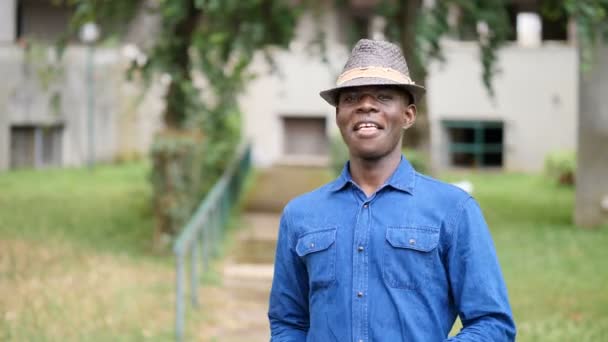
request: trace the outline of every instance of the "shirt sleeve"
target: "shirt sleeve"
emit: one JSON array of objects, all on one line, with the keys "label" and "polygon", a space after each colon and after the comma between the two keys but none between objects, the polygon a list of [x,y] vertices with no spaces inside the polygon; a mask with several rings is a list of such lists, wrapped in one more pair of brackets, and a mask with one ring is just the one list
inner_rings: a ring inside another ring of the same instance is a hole
[{"label": "shirt sleeve", "polygon": [[305,266],[295,252],[295,245],[289,228],[287,211],[283,212],[280,223],[275,260],[273,283],[270,295],[268,318],[269,316],[272,342],[293,342],[306,341],[309,325],[308,294],[309,290],[307,272]]},{"label": "shirt sleeve", "polygon": [[463,327],[457,335],[446,340],[452,342],[463,341],[491,341],[498,342],[515,340],[516,330],[509,302],[506,288],[490,233],[481,211],[474,199],[470,198],[465,201],[457,218],[454,223],[454,230],[452,236],[452,243],[448,252],[448,273],[450,280],[452,293]]}]

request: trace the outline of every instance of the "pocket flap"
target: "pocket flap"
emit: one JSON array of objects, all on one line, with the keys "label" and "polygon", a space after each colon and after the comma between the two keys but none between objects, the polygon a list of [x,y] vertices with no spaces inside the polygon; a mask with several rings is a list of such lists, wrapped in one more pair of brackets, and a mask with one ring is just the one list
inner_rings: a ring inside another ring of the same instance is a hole
[{"label": "pocket flap", "polygon": [[439,240],[439,230],[430,228],[398,227],[400,228],[388,228],[386,234],[387,241],[395,248],[404,248],[416,250],[424,252],[428,252],[436,248]]},{"label": "pocket flap", "polygon": [[322,231],[309,233],[299,238],[296,247],[296,253],[301,257],[311,253],[316,252],[327,249],[335,242],[336,234],[336,229],[331,229],[327,230]]}]

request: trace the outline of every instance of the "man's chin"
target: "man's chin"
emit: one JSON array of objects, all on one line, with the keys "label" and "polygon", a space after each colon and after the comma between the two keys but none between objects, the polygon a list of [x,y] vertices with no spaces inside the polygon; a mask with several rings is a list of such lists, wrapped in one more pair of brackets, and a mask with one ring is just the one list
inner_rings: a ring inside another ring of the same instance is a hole
[{"label": "man's chin", "polygon": [[382,159],[382,158],[387,155],[381,151],[373,150],[365,150],[361,151],[358,151],[352,155],[355,156],[353,157],[366,161],[376,161]]}]

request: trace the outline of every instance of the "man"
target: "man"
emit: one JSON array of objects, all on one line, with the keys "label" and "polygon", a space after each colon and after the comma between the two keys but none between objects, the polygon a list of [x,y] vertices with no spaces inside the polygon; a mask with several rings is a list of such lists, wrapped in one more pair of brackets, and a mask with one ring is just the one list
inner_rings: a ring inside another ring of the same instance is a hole
[{"label": "man", "polygon": [[[492,240],[478,205],[466,192],[416,172],[401,153],[402,131],[415,123],[417,102],[425,90],[411,81],[405,60],[399,48],[391,43],[364,39],[357,43],[337,82],[337,87],[320,93],[321,97],[336,108],[336,122],[349,151],[350,159],[337,179],[321,188],[292,200],[285,208],[281,219],[269,311],[272,341],[352,341],[356,342],[441,341],[514,341],[515,328],[504,282],[500,270]],[[457,316],[462,320],[463,328],[455,337],[447,338]]]}]

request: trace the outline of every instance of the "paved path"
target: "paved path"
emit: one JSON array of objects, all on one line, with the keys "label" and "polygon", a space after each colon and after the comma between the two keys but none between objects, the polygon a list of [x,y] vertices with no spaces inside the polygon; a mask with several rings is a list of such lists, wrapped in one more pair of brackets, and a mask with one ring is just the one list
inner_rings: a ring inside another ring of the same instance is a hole
[{"label": "paved path", "polygon": [[203,308],[213,308],[213,312],[209,313],[200,329],[200,341],[239,342],[245,341],[256,342],[269,341],[269,331],[267,313],[268,297],[272,281],[274,252],[276,244],[276,237],[279,220],[279,213],[245,212],[242,217],[244,227],[237,232],[235,241],[222,264],[222,281],[220,286],[206,287],[201,295]]}]

